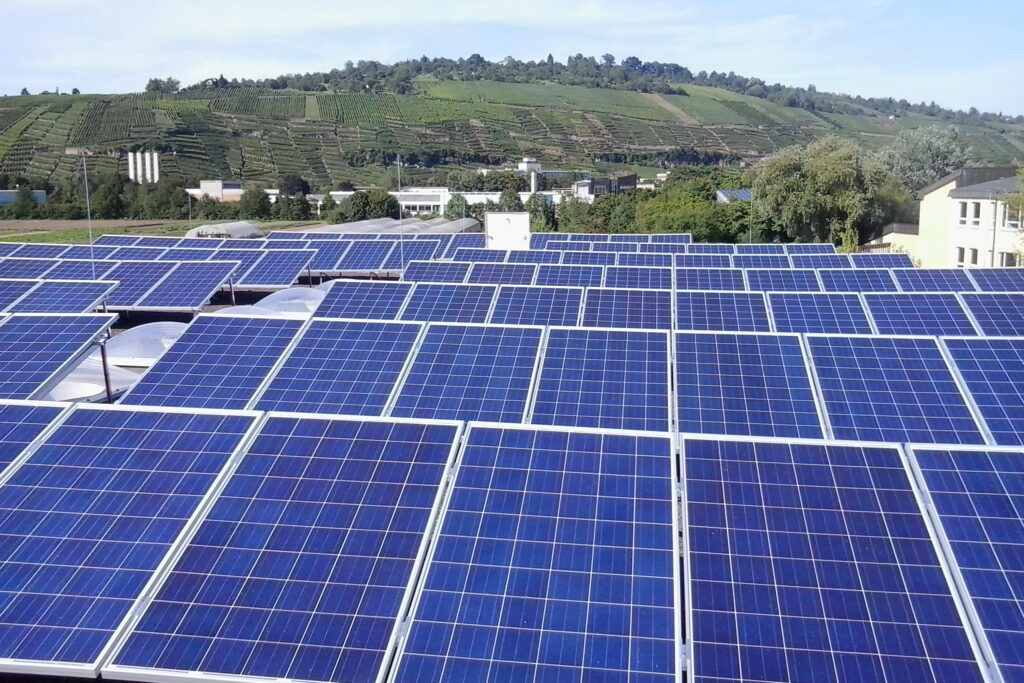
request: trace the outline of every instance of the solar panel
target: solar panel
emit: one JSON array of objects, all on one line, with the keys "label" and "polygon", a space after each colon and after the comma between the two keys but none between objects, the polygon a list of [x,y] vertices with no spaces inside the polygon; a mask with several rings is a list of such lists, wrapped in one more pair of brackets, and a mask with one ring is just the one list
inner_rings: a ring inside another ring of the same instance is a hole
[{"label": "solar panel", "polygon": [[440,248],[440,240],[414,239],[399,239],[384,264],[384,269],[393,270],[403,269],[411,260],[429,260],[435,257]]},{"label": "solar panel", "polygon": [[218,249],[222,247],[247,245],[250,243],[259,243],[264,240],[248,239],[221,239],[204,237],[202,238],[181,238],[176,248],[193,248]]},{"label": "solar panel", "polygon": [[123,247],[118,249],[111,254],[109,258],[116,260],[155,260],[167,250],[161,248],[141,247],[131,247]]},{"label": "solar panel", "polygon": [[329,272],[334,271],[337,264],[351,246],[349,242],[338,240],[333,241],[317,240],[310,240],[317,253],[309,264],[309,269],[318,272]]},{"label": "solar panel", "polygon": [[267,253],[243,275],[239,276],[237,284],[245,288],[260,287],[289,287],[302,275],[306,272],[309,265],[316,252],[312,250],[288,250],[284,251],[274,251]]},{"label": "solar panel", "polygon": [[182,238],[172,237],[148,236],[142,236],[131,246],[142,247],[149,247],[172,248],[178,247]]},{"label": "solar panel", "polygon": [[312,321],[256,402],[255,407],[261,410],[336,414],[381,415],[419,336],[422,326],[416,323],[338,321],[317,319]]},{"label": "solar panel", "polygon": [[731,441],[688,437],[684,442],[684,482],[687,511],[686,551],[692,661],[688,674],[693,681],[985,681],[933,540],[897,448],[883,445],[768,441]]},{"label": "solar panel", "polygon": [[554,250],[545,251],[543,250],[513,250],[508,253],[507,263],[515,263],[558,264],[561,262],[562,252]]},{"label": "solar panel", "polygon": [[649,242],[649,235],[645,234],[607,234],[607,241],[611,243],[645,243]]},{"label": "solar panel", "polygon": [[830,243],[792,243],[785,245],[787,253],[792,254],[827,254],[836,252],[835,246]]},{"label": "solar panel", "polygon": [[550,328],[533,405],[528,421],[537,424],[551,424],[576,427],[586,426],[613,429],[640,429],[652,431],[667,431],[669,427],[670,385],[669,341],[667,332],[656,331]]},{"label": "solar panel", "polygon": [[519,327],[431,324],[413,358],[390,415],[402,417],[510,422],[523,421],[542,338],[543,327]]},{"label": "solar panel", "polygon": [[726,331],[772,331],[763,293],[680,291],[676,293],[676,329],[683,330]]},{"label": "solar panel", "polygon": [[161,675],[235,677],[345,682],[381,680],[409,598],[407,586],[422,566],[426,534],[437,517],[442,483],[460,433],[458,424],[272,416],[247,451],[190,542],[104,674],[135,679]]},{"label": "solar panel", "polygon": [[1024,335],[1024,315],[1020,312],[1024,311],[1024,294],[1012,293],[964,293],[960,295],[967,308],[978,325],[982,333],[989,335]]},{"label": "solar panel", "polygon": [[58,264],[47,271],[46,279],[81,280],[102,280],[104,275],[120,264],[121,262],[101,260],[94,261],[90,260],[61,260]]},{"label": "solar panel", "polygon": [[530,250],[542,250],[546,248],[546,243],[556,235],[549,233],[531,233],[530,238]]},{"label": "solar panel", "polygon": [[411,283],[335,280],[316,310],[317,317],[381,320],[392,320],[396,318],[412,288]]},{"label": "solar panel", "polygon": [[69,245],[51,244],[26,244],[21,246],[9,255],[21,258],[40,258],[44,259],[57,258],[70,247]]},{"label": "solar panel", "polygon": [[209,260],[216,261],[235,261],[240,263],[234,274],[235,279],[242,277],[252,266],[266,255],[265,250],[225,249],[221,249],[213,252],[209,255]]},{"label": "solar panel", "polygon": [[286,240],[264,241],[261,245],[262,248],[266,250],[299,250],[309,248],[308,240],[304,239],[299,240]]},{"label": "solar panel", "polygon": [[670,253],[620,253],[617,257],[616,265],[621,266],[661,267],[670,268],[674,265],[674,255]]},{"label": "solar panel", "polygon": [[8,671],[51,673],[60,666],[64,675],[95,676],[104,649],[185,527],[255,419],[250,415],[201,414],[80,408],[73,411],[0,488],[0,553],[3,636],[0,640],[0,666]]},{"label": "solar panel", "polygon": [[454,235],[444,254],[444,258],[450,258],[458,248],[482,248],[486,246],[486,241],[484,233],[466,233]]},{"label": "solar panel", "polygon": [[973,335],[977,332],[956,296],[951,293],[894,293],[892,294],[865,294],[864,298],[879,333],[884,334]]},{"label": "solar panel", "polygon": [[[66,406],[62,404],[46,404],[38,402],[20,402],[6,401],[0,404],[0,476],[4,473],[5,469],[55,420],[60,416]],[[0,581],[0,595],[4,589]]]},{"label": "solar panel", "polygon": [[[303,240],[307,238],[307,233],[297,232],[275,231],[267,232],[266,239],[270,240],[281,239]],[[375,239],[376,235],[371,236]]]},{"label": "solar panel", "polygon": [[16,251],[21,248],[21,244],[5,242],[0,242],[0,257],[4,257],[8,256],[12,254]]},{"label": "solar panel", "polygon": [[838,292],[892,292],[898,289],[889,270],[879,269],[839,269],[833,270],[823,269],[818,271],[819,278],[825,291]]},{"label": "solar panel", "polygon": [[591,251],[600,252],[639,252],[639,244],[627,242],[612,242],[604,243],[596,242],[591,244]]},{"label": "solar panel", "polygon": [[142,378],[122,397],[121,404],[237,409],[244,408],[270,374],[302,326],[302,321],[273,318],[218,316],[199,316]]},{"label": "solar panel", "polygon": [[42,276],[60,263],[58,260],[46,259],[27,259],[5,258],[0,261],[0,278],[36,278]]},{"label": "solar panel", "polygon": [[486,322],[496,290],[495,285],[465,285],[421,283],[416,285],[401,316],[403,320],[415,320],[431,322]]},{"label": "solar panel", "polygon": [[687,253],[692,254],[735,254],[735,245],[731,244],[719,244],[697,243],[690,243],[687,248]]},{"label": "solar panel", "polygon": [[857,268],[915,268],[914,264],[907,253],[856,253],[850,255],[853,266]]},{"label": "solar panel", "polygon": [[912,292],[954,292],[975,291],[975,286],[963,269],[897,269],[892,271],[893,276],[903,291]]},{"label": "solar panel", "polygon": [[611,288],[656,289],[672,289],[672,270],[668,268],[621,266],[607,266],[605,270],[605,286]]},{"label": "solar panel", "polygon": [[565,233],[559,237],[555,237],[552,239],[559,239],[571,241],[596,242],[608,242],[610,238],[610,235],[605,233]]},{"label": "solar panel", "polygon": [[727,269],[732,267],[732,256],[725,254],[677,254],[675,257],[675,266],[679,268],[690,269]]},{"label": "solar panel", "polygon": [[499,263],[474,263],[466,281],[468,283],[495,284],[514,284],[525,285],[532,284],[536,270],[536,264],[520,263],[515,264]]},{"label": "solar panel", "polygon": [[735,244],[735,254],[777,254],[786,255],[785,246],[781,244]]},{"label": "solar panel", "polygon": [[614,265],[617,260],[617,254],[612,252],[595,252],[573,251],[566,251],[562,253],[562,259],[561,263],[564,265]]},{"label": "solar panel", "polygon": [[814,271],[810,269],[753,269],[745,271],[749,290],[754,291],[782,291],[815,292],[822,290]]},{"label": "solar panel", "polygon": [[985,292],[1017,292],[1024,291],[1024,268],[976,268],[965,271],[970,279],[974,281],[978,290]]},{"label": "solar panel", "polygon": [[679,618],[674,597],[678,592],[672,444],[665,436],[628,433],[573,432],[476,424],[470,428],[458,474],[426,572],[426,577],[397,666],[397,681],[639,681],[657,683],[679,680]]},{"label": "solar panel", "polygon": [[121,263],[110,270],[104,275],[105,279],[118,281],[120,283],[107,298],[107,307],[124,308],[133,306],[138,300],[144,296],[172,270],[176,264],[172,262],[146,261],[132,261]]},{"label": "solar panel", "polygon": [[687,244],[692,241],[692,236],[688,233],[667,233],[663,234],[652,234],[649,236],[652,243],[656,243],[660,242],[665,243],[676,243]]},{"label": "solar panel", "polygon": [[1024,446],[1024,339],[964,338],[946,337],[943,341],[971,397],[978,408],[995,442],[1000,445]]},{"label": "solar panel", "polygon": [[972,602],[972,617],[983,633],[992,654],[986,659],[995,663],[1003,681],[1019,681],[1024,673],[1024,662],[1021,658],[1024,629],[1021,624],[1022,596],[1015,588],[1024,569],[1021,557],[1022,520],[1019,506],[1021,449],[952,449],[914,446],[912,452],[939,522],[944,541],[955,560],[954,570],[962,590]]},{"label": "solar panel", "polygon": [[88,245],[73,245],[68,247],[61,255],[61,260],[74,259],[85,259],[94,260],[107,259],[118,248],[111,246],[100,246],[95,244]]},{"label": "solar panel", "polygon": [[13,279],[11,280],[0,280],[0,310],[5,310],[14,303],[26,295],[31,290],[39,284],[39,280],[29,279]]},{"label": "solar panel", "polygon": [[118,283],[111,281],[85,281],[45,280],[29,294],[7,309],[10,312],[69,313],[83,313],[94,311]]},{"label": "solar panel", "polygon": [[769,293],[768,298],[775,328],[779,332],[845,334],[871,334],[873,329],[860,298],[856,294],[780,293]]},{"label": "solar panel", "polygon": [[584,289],[576,287],[552,287],[504,285],[500,287],[490,320],[492,324],[536,325],[551,326],[574,326],[578,324]]},{"label": "solar panel", "polygon": [[938,443],[983,443],[982,434],[934,338],[922,337],[808,336],[807,341],[833,435],[839,439],[870,441]]},{"label": "solar panel", "polygon": [[822,423],[816,404],[807,365],[799,335],[714,333],[676,333],[675,359],[678,408],[677,419],[679,431],[696,433],[819,438],[823,436]]},{"label": "solar panel", "polygon": [[124,246],[129,246],[133,245],[141,239],[139,236],[119,235],[103,235],[94,240],[92,244],[99,245],[110,245],[119,247]]},{"label": "solar panel", "polygon": [[848,269],[852,268],[852,262],[847,254],[836,254],[794,254],[790,256],[793,267],[798,268],[829,269]]},{"label": "solar panel", "polygon": [[165,251],[155,260],[170,261],[202,261],[209,260],[215,257],[224,258],[219,254],[214,254],[218,250],[191,248],[172,248]]},{"label": "solar panel", "polygon": [[509,251],[500,249],[474,248],[460,248],[456,250],[451,258],[455,261],[482,262],[500,263],[506,261]]},{"label": "solar panel", "polygon": [[358,271],[379,270],[394,247],[394,243],[390,241],[357,240],[352,243],[350,248],[339,261],[334,268],[339,271]]},{"label": "solar panel", "polygon": [[649,244],[639,244],[639,253],[681,254],[685,253],[687,248],[686,243],[649,243]]},{"label": "solar panel", "polygon": [[143,298],[134,305],[138,308],[198,310],[210,300],[230,278],[239,264],[230,262],[179,262],[171,273],[156,286]]},{"label": "solar panel", "polygon": [[593,241],[572,241],[564,239],[562,240],[549,240],[546,245],[546,249],[550,249],[566,251],[583,251],[590,252]]},{"label": "solar panel", "polygon": [[600,266],[574,265],[543,265],[538,265],[535,284],[540,285],[563,286],[598,287],[603,283],[604,273],[604,267]]},{"label": "solar panel", "polygon": [[745,290],[746,286],[742,270],[738,269],[714,268],[677,268],[675,273],[676,279],[676,288],[684,290],[707,290],[740,291]]},{"label": "solar panel", "polygon": [[112,315],[69,315],[17,314],[0,321],[0,398],[28,399],[45,389],[55,380],[97,340],[104,334],[117,318]]},{"label": "solar panel", "polygon": [[416,261],[411,261],[402,273],[402,279],[407,281],[422,282],[457,283],[463,283],[473,264],[466,262]]},{"label": "solar panel", "polygon": [[651,329],[672,329],[672,307],[671,290],[587,288],[583,309],[581,326],[588,327]]},{"label": "solar panel", "polygon": [[733,267],[746,269],[755,268],[761,269],[772,268],[788,268],[796,266],[791,263],[789,257],[783,254],[737,254],[732,257]]}]

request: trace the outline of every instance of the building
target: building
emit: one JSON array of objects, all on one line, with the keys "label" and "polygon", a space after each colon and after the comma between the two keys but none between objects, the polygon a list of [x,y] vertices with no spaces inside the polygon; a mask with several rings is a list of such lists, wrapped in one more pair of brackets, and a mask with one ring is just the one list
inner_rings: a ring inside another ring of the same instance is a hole
[{"label": "building", "polygon": [[604,177],[596,177],[577,181],[573,185],[573,192],[574,196],[592,201],[596,198],[606,194],[616,194],[637,189],[637,175],[633,173],[622,173]]},{"label": "building", "polygon": [[[401,190],[393,190],[388,192],[397,199],[404,215],[442,214],[448,202],[456,195],[462,195],[469,205],[482,204],[490,201],[497,203],[500,198],[501,192],[478,192],[474,191],[464,192],[453,191],[446,187],[412,187]],[[563,191],[541,191],[536,193],[550,205],[558,205],[568,194]],[[331,191],[331,197],[339,203],[351,196],[354,191]],[[519,199],[525,203],[531,196],[531,192],[519,192]]]},{"label": "building", "polygon": [[187,188],[186,191],[189,195],[198,200],[206,196],[218,201],[227,202],[235,202],[240,201],[243,191],[242,181],[216,180],[200,180],[200,188]]},{"label": "building", "polygon": [[[16,201],[18,190],[16,189],[9,190],[0,190],[0,206],[8,206],[12,204]],[[47,200],[47,193],[43,190],[33,190],[31,191],[34,202],[38,204],[44,204]]]},{"label": "building", "polygon": [[522,175],[535,174],[554,179],[562,179],[571,176],[585,179],[590,177],[590,173],[586,171],[576,170],[544,169],[541,162],[534,158],[530,157],[524,157],[515,168],[508,167],[500,169],[493,169],[483,168],[477,169],[478,173],[485,176],[491,173],[500,172],[514,172]]},{"label": "building", "polygon": [[917,227],[891,223],[863,247],[868,250],[896,249],[907,252],[922,267],[1007,267],[1019,265],[1021,249],[1021,215],[1011,215],[1005,198],[1020,189],[1015,166],[961,168],[919,191],[919,222]]}]

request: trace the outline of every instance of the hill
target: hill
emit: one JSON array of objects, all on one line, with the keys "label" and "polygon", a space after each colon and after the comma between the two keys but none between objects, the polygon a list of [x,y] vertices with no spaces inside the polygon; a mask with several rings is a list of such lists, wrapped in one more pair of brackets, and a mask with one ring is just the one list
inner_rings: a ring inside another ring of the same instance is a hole
[{"label": "hill", "polygon": [[[872,149],[883,145],[903,129],[950,122],[912,111],[897,117],[862,105],[858,114],[814,112],[718,88],[687,84],[675,94],[557,84],[446,80],[417,75],[410,92],[315,92],[261,88],[194,88],[174,94],[138,93],[118,95],[43,95],[0,98],[0,174],[46,179],[56,184],[71,176],[84,153],[92,170],[128,168],[119,152],[140,148],[162,150],[162,173],[186,178],[225,177],[271,181],[293,172],[304,176],[316,189],[348,182],[380,182],[396,152],[415,167],[403,172],[408,182],[422,180],[433,171],[465,165],[507,164],[525,156],[537,156],[547,167],[600,169],[630,167],[643,170],[660,165],[666,156],[686,158],[691,151],[707,154],[705,158],[754,159],[793,143],[803,143],[830,133],[848,137]],[[981,159],[997,163],[1024,158],[1024,123],[980,121],[957,126]]]}]

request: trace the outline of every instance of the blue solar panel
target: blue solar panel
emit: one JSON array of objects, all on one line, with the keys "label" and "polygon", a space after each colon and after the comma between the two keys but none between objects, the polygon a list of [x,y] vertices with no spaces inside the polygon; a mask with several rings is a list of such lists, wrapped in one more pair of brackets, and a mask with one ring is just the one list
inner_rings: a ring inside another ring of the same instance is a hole
[{"label": "blue solar panel", "polygon": [[552,328],[549,332],[530,421],[537,424],[665,431],[669,429],[669,333],[660,331],[600,330]]},{"label": "blue solar panel", "polygon": [[604,286],[611,288],[656,289],[672,289],[672,272],[671,268],[619,266],[607,266],[605,270],[605,277]]},{"label": "blue solar panel", "polygon": [[853,266],[857,268],[914,268],[914,264],[908,255],[904,253],[856,253],[850,255]]},{"label": "blue solar panel", "polygon": [[19,258],[38,258],[47,259],[60,257],[69,247],[69,245],[51,244],[25,244],[10,254]]},{"label": "blue solar panel", "polygon": [[610,235],[605,233],[567,233],[552,239],[558,239],[572,241],[595,242],[608,242],[610,238]]},{"label": "blue solar panel", "polygon": [[639,244],[626,242],[612,242],[604,243],[596,242],[591,244],[591,251],[598,252],[639,252]]},{"label": "blue solar panel", "polygon": [[748,442],[687,438],[684,443],[684,480],[688,530],[687,569],[692,620],[690,680],[702,683],[741,681],[985,681],[898,449],[884,446],[772,442]]},{"label": "blue solar panel", "polygon": [[301,237],[309,242],[321,242],[338,241],[342,240],[342,233],[323,233],[305,232],[303,233],[299,233]]},{"label": "blue solar panel", "polygon": [[780,293],[769,293],[768,297],[776,332],[846,334],[871,334],[873,330],[860,298],[856,294]]},{"label": "blue solar panel", "polygon": [[131,246],[142,247],[174,248],[179,246],[181,238],[173,237],[143,236]]},{"label": "blue solar panel", "polygon": [[1021,450],[915,448],[913,452],[955,561],[963,590],[973,604],[975,617],[986,637],[1002,681],[1017,681],[1024,677],[1024,625],[1022,621],[1024,599],[1017,587],[1024,569],[1021,550],[1021,542],[1024,525],[1020,509],[1021,475]]},{"label": "blue solar panel", "polygon": [[182,262],[177,264],[174,270],[142,299],[135,304],[137,308],[164,308],[197,310],[209,302],[212,298],[228,280],[239,264],[226,262]]},{"label": "blue solar panel", "polygon": [[394,416],[436,419],[476,420],[502,422],[522,422],[527,406],[527,401],[540,348],[543,329],[539,327],[514,327],[434,324],[429,326],[415,356],[390,414]]},{"label": "blue solar panel", "polygon": [[39,280],[27,279],[22,279],[18,280],[0,280],[0,310],[4,310],[23,297],[31,290],[35,288],[39,284]]},{"label": "blue solar panel", "polygon": [[687,248],[687,253],[692,254],[735,254],[735,245],[727,244],[691,243]]},{"label": "blue solar panel", "polygon": [[410,283],[335,280],[316,310],[317,317],[381,320],[392,320],[396,318],[412,288]]},{"label": "blue solar panel", "polygon": [[259,243],[263,240],[245,239],[227,239],[205,238],[183,238],[179,240],[177,248],[192,248],[215,249],[230,245],[236,246],[251,243]]},{"label": "blue solar panel", "polygon": [[108,307],[124,308],[132,306],[171,271],[175,268],[176,264],[172,262],[146,261],[123,262],[113,268],[104,275],[105,279],[118,281],[120,283],[108,297],[107,302]]},{"label": "blue solar panel", "polygon": [[450,258],[458,248],[483,248],[486,244],[486,239],[484,233],[469,233],[467,234],[457,234],[453,236],[450,243],[444,253],[444,258]]},{"label": "blue solar panel", "polygon": [[261,247],[266,250],[298,250],[310,248],[308,242],[305,238],[301,240],[286,240],[266,241],[262,243]]},{"label": "blue solar panel", "polygon": [[302,321],[268,318],[250,318],[212,315],[198,317],[158,361],[122,399],[123,404],[236,409],[244,408],[270,373],[301,327]]},{"label": "blue solar panel", "polygon": [[687,245],[684,243],[649,243],[649,244],[639,244],[639,253],[681,254],[686,253]]},{"label": "blue solar panel", "polygon": [[540,285],[597,287],[602,285],[604,274],[604,267],[600,266],[572,265],[538,265],[535,284]]},{"label": "blue solar panel", "polygon": [[93,676],[102,652],[255,419],[251,416],[79,409],[71,413],[0,489],[0,565],[5,569],[0,575],[0,658],[19,660],[21,665],[78,665],[77,674]]},{"label": "blue solar panel", "polygon": [[808,269],[752,269],[746,271],[748,289],[752,291],[782,291],[813,292],[822,291],[814,270]]},{"label": "blue solar panel", "polygon": [[1024,339],[964,338],[948,338],[943,339],[951,357],[996,443],[1000,445],[1024,446]]},{"label": "blue solar panel", "polygon": [[287,287],[293,284],[299,277],[305,273],[310,262],[317,253],[312,250],[289,250],[285,251],[274,251],[267,253],[243,275],[238,278],[238,285],[246,287]]},{"label": "blue solar panel", "polygon": [[507,262],[512,263],[558,264],[561,262],[562,252],[554,250],[514,250],[509,252]]},{"label": "blue solar panel", "polygon": [[794,254],[790,256],[793,267],[798,268],[829,269],[848,269],[852,268],[852,264],[847,254]]},{"label": "blue solar panel", "polygon": [[133,245],[141,239],[139,236],[119,235],[103,235],[94,240],[92,244],[100,245],[125,246],[129,246]]},{"label": "blue solar panel", "polygon": [[4,257],[8,256],[12,254],[16,251],[21,248],[21,244],[5,242],[0,242],[0,257]]},{"label": "blue solar panel", "polygon": [[156,260],[169,261],[201,261],[210,260],[215,257],[225,260],[222,255],[214,253],[218,250],[191,248],[176,248],[165,250]]},{"label": "blue solar panel", "polygon": [[381,415],[423,326],[416,323],[332,321],[314,320],[301,336],[292,351],[256,403],[257,409],[264,410],[336,414]]},{"label": "blue solar panel", "polygon": [[0,278],[36,278],[41,276],[48,272],[60,263],[58,260],[46,259],[28,259],[4,258],[0,263]]},{"label": "blue solar panel", "polygon": [[215,261],[236,261],[240,263],[234,274],[234,279],[238,279],[244,275],[257,262],[267,254],[263,249],[256,250],[234,249],[220,249],[211,253],[208,260]]},{"label": "blue solar panel", "polygon": [[351,246],[334,268],[339,271],[357,271],[380,270],[383,264],[394,246],[392,241],[357,240],[352,242]]},{"label": "blue solar panel", "polygon": [[786,251],[784,245],[780,244],[735,244],[735,254],[778,254],[785,255]]},{"label": "blue solar panel", "polygon": [[120,264],[120,262],[101,260],[97,261],[85,260],[61,260],[57,265],[47,271],[46,279],[58,279],[69,280],[73,279],[84,280],[100,280],[108,272]]},{"label": "blue solar panel", "polygon": [[895,293],[893,294],[865,294],[864,297],[870,313],[880,334],[972,335],[977,332],[956,296],[950,293]]},{"label": "blue solar panel", "polygon": [[672,329],[672,299],[670,290],[653,290],[588,288],[586,294],[581,325],[587,327],[653,329]]},{"label": "blue solar panel", "polygon": [[732,265],[732,256],[725,254],[677,254],[675,257],[675,265],[677,268],[690,269],[729,269]]},{"label": "blue solar panel", "polygon": [[473,264],[466,262],[415,261],[414,261],[409,263],[402,274],[402,279],[407,281],[420,282],[463,283]]},{"label": "blue solar panel", "polygon": [[[303,240],[307,238],[306,233],[298,232],[272,231],[266,234],[266,238],[271,240],[278,239],[282,239]],[[376,238],[376,234],[371,237]]]},{"label": "blue solar panel", "polygon": [[823,436],[821,419],[817,409],[807,365],[798,335],[711,333],[677,333],[675,357],[679,431],[696,433],[819,438]]},{"label": "blue solar panel", "polygon": [[115,260],[155,260],[167,250],[161,248],[141,247],[136,247],[123,247],[118,249],[111,254],[109,258]]},{"label": "blue solar panel", "polygon": [[548,249],[567,251],[581,251],[590,252],[593,241],[572,241],[565,239],[560,240],[549,240],[545,246]]},{"label": "blue solar panel", "polygon": [[761,269],[782,268],[792,268],[789,257],[783,254],[737,254],[732,257],[733,267],[746,269],[755,268]]},{"label": "blue solar panel", "polygon": [[533,283],[536,270],[536,264],[522,263],[511,264],[503,263],[474,263],[466,281],[468,283],[495,284],[512,284],[527,285]]},{"label": "blue solar panel", "polygon": [[500,249],[474,248],[461,248],[456,250],[451,258],[455,261],[480,262],[500,263],[506,261],[509,251]]},{"label": "blue solar panel", "polygon": [[410,261],[417,260],[430,260],[436,257],[441,245],[440,240],[415,239],[399,239],[384,264],[384,269],[393,270],[399,270],[405,268]]},{"label": "blue solar panel", "polygon": [[1017,292],[1024,291],[1024,268],[977,268],[965,271],[976,284],[979,291],[990,292]]},{"label": "blue solar panel", "polygon": [[397,665],[396,681],[627,681],[663,683],[679,680],[677,595],[672,450],[667,437],[624,433],[567,432],[496,426],[472,426],[467,445],[403,651]]},{"label": "blue solar panel", "polygon": [[465,285],[421,283],[416,285],[401,316],[403,320],[446,322],[486,322],[496,290],[495,285]]},{"label": "blue solar panel", "polygon": [[680,291],[676,293],[676,329],[683,330],[724,331],[772,331],[763,293],[724,292]]},{"label": "blue solar panel", "polygon": [[834,436],[839,439],[870,441],[938,443],[983,443],[983,437],[934,338],[924,337],[853,337],[808,335],[807,341]]},{"label": "blue solar panel", "polygon": [[316,255],[311,261],[309,265],[310,270],[317,272],[329,272],[334,271],[337,264],[350,247],[351,243],[340,240],[331,241],[321,240],[310,240],[312,248],[316,249]]},{"label": "blue solar panel", "polygon": [[30,293],[8,309],[8,312],[73,313],[85,313],[95,310],[110,291],[116,286],[116,282],[110,281],[98,282],[88,281],[48,280],[43,282]]},{"label": "blue solar panel", "polygon": [[617,258],[617,254],[612,252],[593,252],[571,251],[566,251],[562,253],[562,259],[561,263],[564,265],[615,265]]},{"label": "blue solar panel", "polygon": [[100,246],[94,244],[90,245],[75,245],[71,246],[62,253],[61,260],[74,259],[87,259],[91,260],[98,259],[106,259],[118,248],[111,246]]},{"label": "blue solar panel", "polygon": [[1024,294],[1012,293],[963,293],[961,297],[980,329],[982,333],[989,335],[1024,335]]},{"label": "blue solar panel", "polygon": [[607,234],[607,241],[611,243],[645,243],[649,242],[650,235],[644,234]]},{"label": "blue solar panel", "polygon": [[835,245],[828,243],[793,243],[785,245],[787,253],[792,254],[823,254],[836,253]]},{"label": "blue solar panel", "polygon": [[491,324],[507,324],[557,326],[576,326],[579,319],[584,289],[575,287],[503,286],[499,290],[490,320]]},{"label": "blue solar panel", "polygon": [[617,257],[616,265],[623,266],[660,267],[671,268],[674,263],[674,255],[670,253],[620,253]]},{"label": "blue solar panel", "polygon": [[685,290],[706,290],[739,291],[745,290],[746,286],[742,270],[738,269],[716,268],[677,268],[675,273],[676,279],[676,289]]},{"label": "blue solar panel", "polygon": [[530,236],[530,250],[544,250],[547,242],[551,239],[558,236],[552,233],[532,233]]},{"label": "blue solar panel", "polygon": [[838,269],[834,270],[822,269],[817,272],[825,291],[838,292],[892,292],[898,290],[890,271],[882,269]]},{"label": "blue solar panel", "polygon": [[65,315],[20,314],[11,316],[0,322],[0,398],[32,398],[54,380],[72,362],[80,357],[92,343],[101,337],[117,318],[111,315]]},{"label": "blue solar panel", "polygon": [[892,271],[893,276],[903,291],[912,292],[954,292],[975,291],[975,286],[963,269],[914,269],[897,269]]},{"label": "blue solar panel", "polygon": [[[0,405],[0,475],[4,473],[5,468],[15,460],[29,444],[33,442],[63,411],[64,406],[56,404],[36,404],[5,402]],[[4,590],[0,579],[0,591]]]},{"label": "blue solar panel", "polygon": [[687,233],[669,233],[667,234],[652,234],[649,236],[652,243],[672,243],[689,244],[692,240],[691,234]]},{"label": "blue solar panel", "polygon": [[212,674],[298,680],[361,682],[380,681],[407,597],[407,587],[421,565],[425,534],[436,514],[442,482],[459,434],[458,425],[272,416],[244,456],[202,524],[113,661],[129,677],[140,668],[171,670],[181,676]]}]

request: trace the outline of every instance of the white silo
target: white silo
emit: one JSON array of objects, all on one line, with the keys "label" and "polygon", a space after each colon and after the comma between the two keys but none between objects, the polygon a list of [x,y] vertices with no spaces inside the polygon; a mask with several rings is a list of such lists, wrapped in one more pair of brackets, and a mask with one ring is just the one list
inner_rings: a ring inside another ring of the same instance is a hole
[{"label": "white silo", "polygon": [[152,159],[152,171],[153,169],[152,182],[157,183],[159,180],[159,154],[156,150],[151,153]]},{"label": "white silo", "polygon": [[130,180],[134,181],[136,180],[135,173],[135,158],[133,152],[128,152],[127,156],[128,166],[128,175]]}]

